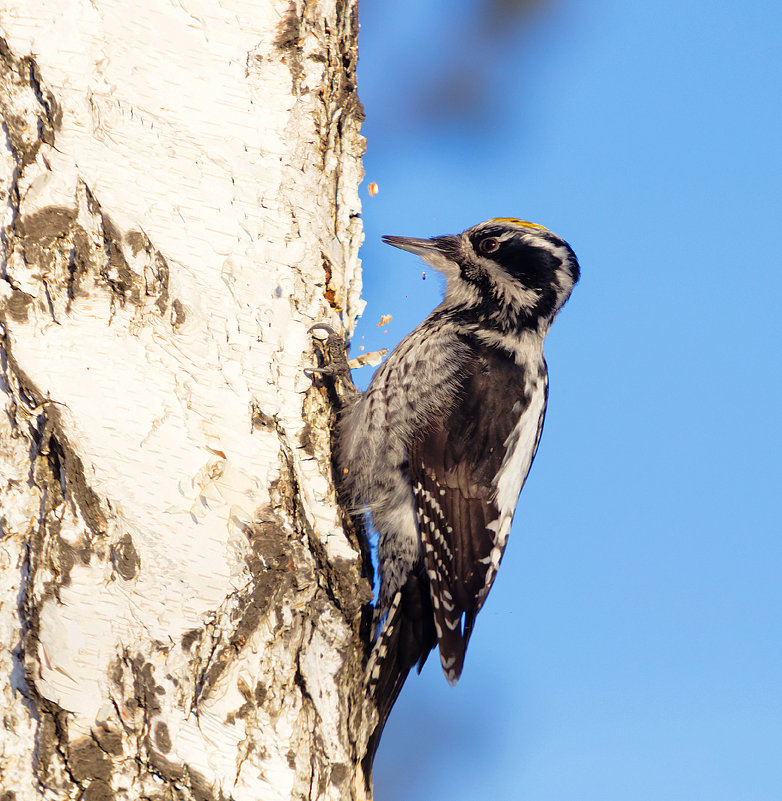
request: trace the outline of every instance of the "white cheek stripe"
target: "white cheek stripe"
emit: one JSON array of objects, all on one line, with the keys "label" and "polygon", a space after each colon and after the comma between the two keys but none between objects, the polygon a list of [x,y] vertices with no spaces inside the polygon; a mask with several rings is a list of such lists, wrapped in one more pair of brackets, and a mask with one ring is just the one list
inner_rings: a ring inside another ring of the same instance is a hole
[{"label": "white cheek stripe", "polygon": [[537,236],[533,233],[529,233],[523,238],[527,241],[534,247],[539,248],[548,252],[556,258],[560,260],[561,264],[566,264],[570,261],[568,249],[561,245],[558,245],[541,236]]}]

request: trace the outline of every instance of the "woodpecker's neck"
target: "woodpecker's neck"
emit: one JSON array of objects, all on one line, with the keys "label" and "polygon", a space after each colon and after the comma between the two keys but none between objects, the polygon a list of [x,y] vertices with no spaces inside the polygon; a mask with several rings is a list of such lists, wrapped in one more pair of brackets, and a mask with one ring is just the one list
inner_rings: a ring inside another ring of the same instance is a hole
[{"label": "woodpecker's neck", "polygon": [[535,330],[527,329],[519,333],[507,334],[488,328],[483,328],[472,332],[472,336],[483,346],[497,349],[505,353],[519,366],[536,374],[545,370],[545,361],[543,353],[544,336]]},{"label": "woodpecker's neck", "polygon": [[536,350],[542,351],[542,343],[552,323],[553,314],[541,316],[507,306],[499,306],[475,297],[470,305],[451,306],[447,298],[430,314],[430,320],[437,324],[453,323],[460,331],[485,338],[490,338],[497,346],[514,353],[522,343],[525,348],[536,342],[540,343]]}]

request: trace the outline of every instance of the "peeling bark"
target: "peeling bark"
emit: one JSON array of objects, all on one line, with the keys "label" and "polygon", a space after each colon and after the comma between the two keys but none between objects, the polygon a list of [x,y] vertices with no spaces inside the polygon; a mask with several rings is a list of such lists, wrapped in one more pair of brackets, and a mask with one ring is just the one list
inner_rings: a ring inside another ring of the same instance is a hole
[{"label": "peeling bark", "polygon": [[0,420],[0,669],[7,678],[0,689],[0,799],[352,799],[364,797],[360,764],[375,715],[362,693],[369,588],[360,536],[339,510],[331,470],[332,401],[303,374],[316,361],[308,326],[321,320],[349,333],[361,309],[358,249],[362,238],[357,189],[361,176],[361,107],[355,91],[356,3],[350,0],[200,4],[71,0],[67,5],[0,0],[0,111],[4,131],[0,183],[6,210],[0,231],[0,386],[4,411]]}]

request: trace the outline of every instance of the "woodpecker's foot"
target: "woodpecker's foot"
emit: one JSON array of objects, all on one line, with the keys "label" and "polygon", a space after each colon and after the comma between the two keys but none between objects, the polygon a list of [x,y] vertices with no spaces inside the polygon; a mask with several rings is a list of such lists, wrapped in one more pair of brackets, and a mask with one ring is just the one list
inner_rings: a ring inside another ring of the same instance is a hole
[{"label": "woodpecker's foot", "polygon": [[308,329],[309,334],[318,331],[324,331],[327,335],[325,340],[315,336],[316,349],[319,355],[320,366],[313,368],[308,368],[304,371],[309,374],[335,377],[340,376],[350,375],[350,368],[348,364],[346,353],[346,345],[342,337],[329,325],[325,323],[316,323]]},{"label": "woodpecker's foot", "polygon": [[325,340],[314,336],[316,351],[318,353],[320,365],[315,368],[308,368],[304,371],[308,376],[327,380],[334,393],[334,401],[340,410],[351,402],[358,394],[358,390],[354,387],[346,353],[346,344],[342,336],[326,323],[317,323],[310,327],[309,332],[322,331],[327,334]]}]

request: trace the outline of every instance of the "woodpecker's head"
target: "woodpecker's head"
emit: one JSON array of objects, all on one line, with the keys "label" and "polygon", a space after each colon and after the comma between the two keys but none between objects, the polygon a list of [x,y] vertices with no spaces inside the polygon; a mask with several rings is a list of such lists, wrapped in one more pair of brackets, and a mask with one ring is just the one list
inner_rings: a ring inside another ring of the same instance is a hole
[{"label": "woodpecker's head", "polygon": [[480,312],[484,319],[494,319],[503,329],[523,327],[547,327],[567,300],[580,274],[578,262],[573,251],[565,241],[542,226],[513,218],[495,218],[472,227],[460,234],[423,239],[389,236],[382,237],[384,242],[416,254],[447,277],[447,287],[444,303],[446,307],[473,309]]}]

